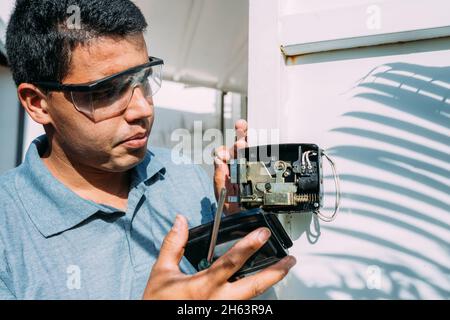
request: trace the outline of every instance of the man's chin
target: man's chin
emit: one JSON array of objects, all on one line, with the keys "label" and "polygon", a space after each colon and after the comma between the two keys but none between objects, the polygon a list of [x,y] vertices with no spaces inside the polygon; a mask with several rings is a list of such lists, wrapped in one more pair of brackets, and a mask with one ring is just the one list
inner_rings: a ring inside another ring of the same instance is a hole
[{"label": "man's chin", "polygon": [[128,152],[124,154],[117,158],[113,160],[111,171],[118,172],[122,172],[127,171],[133,168],[143,161],[145,157],[147,150],[147,146],[138,149],[128,150],[126,151]]}]

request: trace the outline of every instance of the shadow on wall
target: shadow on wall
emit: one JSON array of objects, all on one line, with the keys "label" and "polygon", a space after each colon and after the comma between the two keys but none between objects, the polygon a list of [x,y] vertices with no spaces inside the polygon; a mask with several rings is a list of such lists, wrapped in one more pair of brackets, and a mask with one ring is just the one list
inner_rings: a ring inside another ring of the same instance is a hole
[{"label": "shadow on wall", "polygon": [[[355,299],[383,298],[388,299],[410,298],[419,299],[433,297],[450,298],[450,220],[449,184],[450,140],[448,133],[450,126],[450,67],[430,67],[405,63],[389,63],[374,69],[357,84],[351,96],[384,106],[379,111],[375,108],[355,110],[341,115],[355,123],[366,123],[363,127],[348,126],[335,128],[332,132],[342,133],[375,142],[361,145],[340,145],[327,150],[332,157],[352,162],[362,163],[375,170],[386,173],[375,178],[363,172],[341,174],[342,183],[365,186],[381,192],[363,193],[357,188],[345,189],[342,196],[346,205],[341,209],[341,213],[371,219],[376,223],[399,229],[399,239],[391,229],[385,231],[374,228],[372,233],[360,231],[354,228],[331,225],[323,225],[323,232],[331,232],[351,238],[363,247],[368,243],[407,259],[414,259],[414,266],[409,263],[394,262],[382,255],[363,256],[350,250],[346,253],[338,252],[324,252],[313,254],[316,258],[323,258],[331,261],[368,266],[375,265],[383,271],[383,279],[390,283],[389,290],[371,290],[364,286],[357,288],[348,285],[346,279],[349,273],[361,283],[367,284],[364,274],[353,271],[345,271],[333,266],[334,276],[339,280],[332,285],[310,285],[291,274],[285,296],[298,296],[299,290],[306,299],[326,299],[338,296]],[[396,198],[410,199],[411,203],[420,202],[436,210],[422,210],[409,203],[392,201]],[[414,242],[424,238],[432,244],[429,250],[419,251]],[[370,128],[379,124],[401,132],[398,136]],[[417,158],[392,151],[397,148],[403,148],[415,153]],[[403,138],[401,133],[416,135],[417,141]],[[438,276],[432,277],[421,270],[433,270]],[[414,237],[400,239],[402,231]],[[400,182],[401,178],[414,181],[409,185]],[[445,255],[429,254],[436,248]],[[421,143],[425,139],[434,143],[427,144]],[[383,193],[390,193],[390,198],[383,197]],[[387,178],[393,174],[399,180]],[[440,149],[434,142],[445,146]],[[393,112],[382,112],[387,108]],[[399,117],[400,111],[405,117]],[[438,161],[426,161],[433,158]],[[432,232],[438,228],[441,232]],[[408,246],[403,245],[408,240]]]}]

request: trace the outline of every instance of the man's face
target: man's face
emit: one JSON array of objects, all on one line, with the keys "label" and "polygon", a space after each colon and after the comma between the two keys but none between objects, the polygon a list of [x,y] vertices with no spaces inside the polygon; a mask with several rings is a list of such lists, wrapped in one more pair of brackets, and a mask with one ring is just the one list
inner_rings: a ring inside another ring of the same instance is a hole
[{"label": "man's face", "polygon": [[[147,140],[151,130],[154,119],[153,101],[143,95],[142,87],[136,87],[126,110],[120,115],[96,123],[83,114],[76,110],[68,93],[60,92],[51,92],[47,101],[47,106],[54,131],[54,137],[67,155],[70,160],[89,167],[112,172],[123,172],[133,167],[141,161],[145,155],[147,147]],[[148,53],[143,35],[137,35],[124,38],[103,38],[95,39],[87,45],[76,47],[72,52],[69,74],[63,79],[62,84],[80,84],[95,81],[122,71],[148,62]],[[138,134],[138,139],[129,139]]]}]

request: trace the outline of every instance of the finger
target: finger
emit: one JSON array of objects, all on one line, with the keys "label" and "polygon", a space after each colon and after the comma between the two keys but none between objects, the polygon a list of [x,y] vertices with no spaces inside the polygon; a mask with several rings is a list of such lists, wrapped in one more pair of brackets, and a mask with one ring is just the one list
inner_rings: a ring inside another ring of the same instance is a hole
[{"label": "finger", "polygon": [[258,228],[239,241],[222,256],[213,263],[209,270],[214,281],[221,283],[226,282],[234,273],[238,271],[251,256],[265,244],[270,237],[271,234],[269,228]]},{"label": "finger", "polygon": [[216,149],[216,155],[214,161],[215,170],[214,171],[214,184],[215,188],[216,198],[218,197],[218,191],[225,187],[228,189],[226,185],[227,181],[229,178],[229,170],[227,162],[229,161],[231,157],[229,152],[225,146],[223,146]]},{"label": "finger", "polygon": [[253,275],[244,278],[230,284],[229,289],[226,291],[235,299],[250,299],[258,296],[264,293],[268,289],[283,279],[287,275],[289,271],[296,263],[296,258],[289,256],[284,258],[275,264]]},{"label": "finger", "polygon": [[238,153],[240,149],[244,149],[244,148],[248,147],[248,144],[246,140],[242,139],[241,139],[239,140],[238,140],[234,143],[232,151],[230,152],[232,157],[232,158],[236,159],[238,157]]},{"label": "finger", "polygon": [[188,226],[187,221],[185,217],[181,215],[177,215],[175,222],[172,228],[166,236],[161,247],[160,252],[158,259],[155,264],[155,267],[160,268],[168,269],[179,270],[179,264],[184,254],[184,249],[188,239]]},{"label": "finger", "polygon": [[239,149],[245,148],[248,146],[247,141],[247,139],[248,125],[246,121],[241,119],[242,120],[239,120],[235,123],[236,141],[234,144],[233,149],[231,152],[232,153],[232,157],[235,158],[237,157],[238,153],[237,153]]},{"label": "finger", "polygon": [[236,137],[236,141],[243,140],[241,141],[246,141],[247,135],[247,131],[242,129],[236,129],[235,131]]},{"label": "finger", "polygon": [[246,133],[247,133],[248,128],[248,124],[246,120],[240,119],[236,121],[235,125],[235,129],[236,131],[241,130]]},{"label": "finger", "polygon": [[[219,197],[219,193],[222,188],[227,188],[227,196],[235,196],[239,194],[239,185],[231,183],[230,178],[230,174],[229,170],[228,163],[231,158],[231,155],[229,151],[225,146],[221,146],[215,150],[215,158],[214,162],[215,166],[214,175],[214,188],[216,199],[220,198]],[[234,213],[240,212],[240,207],[238,203],[228,203],[226,200],[224,208],[224,213],[227,215]]]},{"label": "finger", "polygon": [[219,166],[223,164],[225,164],[231,159],[231,155],[229,151],[226,146],[221,146],[215,149],[215,153],[214,164]]}]

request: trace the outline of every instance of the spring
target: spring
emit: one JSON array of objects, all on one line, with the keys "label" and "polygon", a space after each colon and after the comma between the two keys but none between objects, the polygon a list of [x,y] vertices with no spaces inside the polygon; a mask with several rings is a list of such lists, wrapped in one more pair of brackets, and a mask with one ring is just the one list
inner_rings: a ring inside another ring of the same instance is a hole
[{"label": "spring", "polygon": [[314,193],[309,193],[307,194],[300,194],[295,196],[295,201],[298,203],[313,203],[318,201],[318,195]]}]

